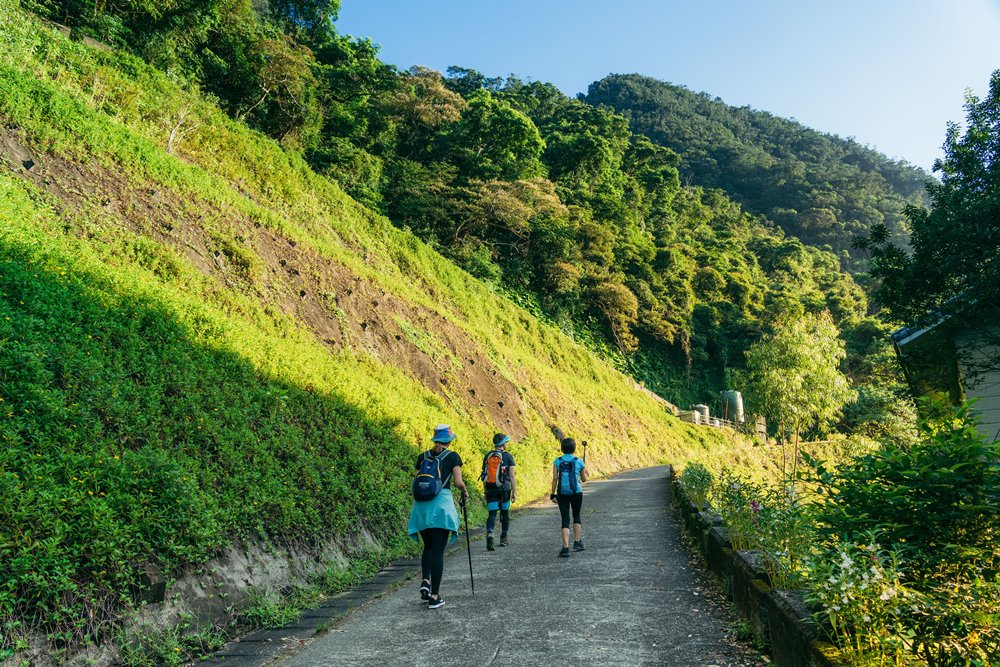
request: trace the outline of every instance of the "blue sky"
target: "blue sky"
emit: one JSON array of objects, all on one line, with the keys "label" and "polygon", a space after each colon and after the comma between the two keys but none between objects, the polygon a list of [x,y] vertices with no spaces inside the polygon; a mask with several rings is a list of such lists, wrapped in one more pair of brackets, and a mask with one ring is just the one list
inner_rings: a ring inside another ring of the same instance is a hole
[{"label": "blue sky", "polygon": [[551,82],[571,97],[608,73],[640,73],[714,95],[735,106],[745,105],[795,119],[817,130],[848,137],[928,170],[940,154],[948,121],[964,121],[963,101],[966,88],[981,96],[985,94],[991,72],[1000,68],[1000,0],[702,0],[616,0],[504,0],[343,0],[337,27],[343,33],[370,38],[382,46],[382,59],[403,68],[417,64],[443,71],[450,65],[469,67],[490,76],[515,74],[523,79]]}]

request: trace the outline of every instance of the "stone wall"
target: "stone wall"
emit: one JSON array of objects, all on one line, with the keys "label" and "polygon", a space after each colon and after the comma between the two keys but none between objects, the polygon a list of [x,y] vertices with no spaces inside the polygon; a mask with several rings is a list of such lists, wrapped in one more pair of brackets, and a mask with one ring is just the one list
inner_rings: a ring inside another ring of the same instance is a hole
[{"label": "stone wall", "polygon": [[819,638],[821,634],[809,609],[798,592],[772,589],[759,552],[733,550],[725,527],[716,516],[701,511],[685,497],[680,486],[675,479],[670,479],[675,503],[681,513],[684,527],[694,540],[705,560],[707,567],[721,584],[727,597],[748,622],[754,635],[765,643],[774,664],[778,667],[839,667],[845,664],[837,658],[838,653],[835,647]]}]

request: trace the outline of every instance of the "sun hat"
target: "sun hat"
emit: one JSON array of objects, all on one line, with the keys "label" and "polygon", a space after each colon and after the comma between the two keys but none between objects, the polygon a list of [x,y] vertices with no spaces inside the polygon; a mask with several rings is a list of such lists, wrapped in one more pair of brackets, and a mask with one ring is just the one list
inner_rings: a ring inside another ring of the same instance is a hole
[{"label": "sun hat", "polygon": [[433,438],[430,439],[434,442],[449,443],[456,438],[456,435],[449,425],[445,424],[440,424],[435,426]]},{"label": "sun hat", "polygon": [[505,434],[501,433],[498,433],[493,436],[493,447],[498,448],[505,446],[511,439]]}]

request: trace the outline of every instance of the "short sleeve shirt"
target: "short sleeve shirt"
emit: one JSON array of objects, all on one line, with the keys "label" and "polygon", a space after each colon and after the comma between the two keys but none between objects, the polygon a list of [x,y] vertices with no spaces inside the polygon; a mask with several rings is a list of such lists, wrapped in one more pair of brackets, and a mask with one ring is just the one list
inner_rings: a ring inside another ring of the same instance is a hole
[{"label": "short sleeve shirt", "polygon": [[[462,466],[462,461],[460,455],[455,451],[446,449],[438,455],[440,462],[441,476],[444,483],[443,488],[450,489],[454,468]],[[434,457],[431,449],[417,456],[415,462],[415,469],[419,470],[422,462],[425,457]]]},{"label": "short sleeve shirt", "polygon": [[582,488],[580,480],[580,473],[586,467],[582,459],[571,454],[565,454],[553,460],[553,465],[558,469],[561,462],[575,460],[577,481],[577,487]]}]

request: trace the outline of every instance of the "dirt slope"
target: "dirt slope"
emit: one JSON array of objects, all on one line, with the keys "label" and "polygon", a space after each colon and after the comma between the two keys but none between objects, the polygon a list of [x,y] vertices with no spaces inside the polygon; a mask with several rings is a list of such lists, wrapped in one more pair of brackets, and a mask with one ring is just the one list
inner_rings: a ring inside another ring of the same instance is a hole
[{"label": "dirt slope", "polygon": [[[7,126],[0,135],[0,159],[8,170],[39,185],[58,199],[65,215],[98,215],[180,252],[190,263],[225,288],[252,289],[261,301],[305,324],[332,351],[346,347],[369,354],[386,364],[400,367],[444,399],[463,402],[470,413],[479,415],[516,439],[525,434],[522,399],[513,385],[483,353],[469,336],[438,313],[400,299],[331,260],[263,226],[220,209],[208,201],[190,201],[181,207],[154,187],[137,190],[124,176],[94,162],[82,163],[40,152],[19,135],[16,127]],[[201,221],[211,218],[217,227],[220,221],[243,246],[237,249],[217,239]],[[240,250],[250,251],[256,260],[251,268]]]}]

